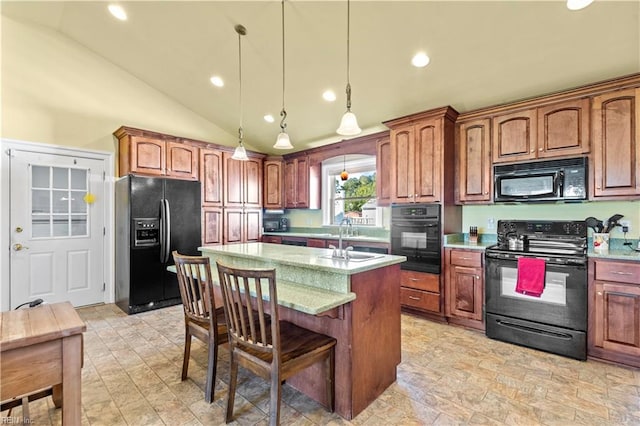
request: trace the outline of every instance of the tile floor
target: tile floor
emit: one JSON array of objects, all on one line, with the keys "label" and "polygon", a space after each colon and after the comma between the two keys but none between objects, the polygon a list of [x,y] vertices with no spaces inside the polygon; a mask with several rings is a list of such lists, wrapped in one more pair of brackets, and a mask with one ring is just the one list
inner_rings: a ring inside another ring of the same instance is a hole
[{"label": "tile floor", "polygon": [[[402,362],[398,368],[398,379],[377,400],[350,422],[327,412],[318,404],[288,386],[284,387],[281,423],[300,425],[439,425],[465,424],[516,425],[640,425],[640,370],[620,367],[593,361],[581,362],[488,339],[481,333],[431,322],[409,314],[402,314]],[[127,316],[113,304],[78,309],[87,324],[82,389],[83,425],[223,425],[228,365],[227,349],[222,346],[214,404],[205,404],[203,392],[206,363],[206,347],[194,340],[188,381],[180,381],[183,344],[183,325],[181,305],[131,316]],[[240,369],[234,425],[268,425],[269,386]],[[32,425],[60,425],[62,412],[54,408],[50,397],[30,403]],[[0,423],[14,422],[21,414],[21,408],[12,411],[10,420],[0,418]]]}]

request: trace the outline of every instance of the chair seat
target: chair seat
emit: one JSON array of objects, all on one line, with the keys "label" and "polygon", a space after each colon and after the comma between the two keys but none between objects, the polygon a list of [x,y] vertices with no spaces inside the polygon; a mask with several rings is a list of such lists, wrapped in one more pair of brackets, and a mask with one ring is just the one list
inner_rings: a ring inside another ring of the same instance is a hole
[{"label": "chair seat", "polygon": [[[224,313],[224,308],[220,307],[215,310],[216,312],[217,336],[218,344],[222,344],[228,342],[228,333],[226,319]],[[209,321],[194,317],[189,319],[189,326],[200,336],[206,336],[209,331],[210,325]]]},{"label": "chair seat", "polygon": [[[303,356],[308,356],[313,353],[325,350],[336,343],[336,339],[319,333],[316,333],[286,321],[280,321],[281,351],[281,360],[284,365]],[[239,346],[242,346],[242,350],[248,354],[262,361],[266,364],[271,364],[273,355],[271,351],[267,352],[263,352],[241,344],[239,341]],[[268,340],[270,340],[270,332],[271,328],[269,326],[267,335],[269,336]]]}]

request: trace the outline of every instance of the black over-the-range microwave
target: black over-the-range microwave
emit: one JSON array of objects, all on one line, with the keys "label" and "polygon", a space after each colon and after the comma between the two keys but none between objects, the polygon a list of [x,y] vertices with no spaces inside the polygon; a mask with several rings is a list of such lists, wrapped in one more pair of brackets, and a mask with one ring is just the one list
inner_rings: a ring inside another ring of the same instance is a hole
[{"label": "black over-the-range microwave", "polygon": [[551,160],[494,166],[494,202],[563,201],[577,201],[586,200],[588,196],[587,185],[588,174],[587,172],[588,162],[586,157],[578,157],[578,158]]}]

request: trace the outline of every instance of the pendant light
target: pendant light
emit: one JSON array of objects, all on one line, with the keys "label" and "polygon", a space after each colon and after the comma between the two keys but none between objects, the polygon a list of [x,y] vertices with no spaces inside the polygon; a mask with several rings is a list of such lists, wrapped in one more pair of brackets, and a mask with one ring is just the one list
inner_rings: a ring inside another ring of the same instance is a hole
[{"label": "pendant light", "polygon": [[239,24],[234,27],[234,28],[238,35],[239,55],[239,94],[240,124],[238,132],[239,143],[234,152],[231,158],[235,160],[240,160],[244,161],[248,160],[245,148],[243,144],[242,112],[242,64],[241,41],[241,37],[247,34],[247,32],[245,27]]},{"label": "pendant light", "polygon": [[343,159],[343,170],[340,175],[341,180],[344,181],[348,180],[348,176],[349,176],[348,172],[346,170],[346,156],[344,156]]},{"label": "pendant light", "polygon": [[284,0],[281,1],[282,19],[282,108],[280,115],[282,118],[280,125],[281,130],[277,137],[276,143],[272,148],[281,149],[293,149],[289,136],[286,132],[286,125],[285,121],[287,114],[285,108],[285,30],[284,7]]},{"label": "pendant light", "polygon": [[346,136],[352,136],[360,134],[362,129],[359,128],[355,114],[351,112],[351,100],[350,71],[349,65],[350,59],[350,41],[349,37],[350,33],[350,1],[347,0],[347,83],[346,87],[347,103],[347,110],[343,116],[339,127],[337,130],[338,134]]}]

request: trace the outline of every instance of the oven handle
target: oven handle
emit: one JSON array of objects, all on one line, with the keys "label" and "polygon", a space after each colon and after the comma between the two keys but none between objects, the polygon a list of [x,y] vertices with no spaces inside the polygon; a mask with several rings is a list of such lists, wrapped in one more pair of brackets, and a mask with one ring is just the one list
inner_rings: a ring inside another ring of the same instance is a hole
[{"label": "oven handle", "polygon": [[518,324],[513,323],[508,321],[500,320],[499,319],[495,321],[500,325],[510,328],[528,332],[532,332],[538,334],[543,334],[549,337],[567,340],[571,340],[572,338],[571,334],[551,332],[547,330],[543,330]]},{"label": "oven handle", "polygon": [[437,227],[438,223],[423,224],[417,223],[406,224],[402,223],[395,223],[391,225],[393,226],[405,228],[413,228],[420,227],[424,228],[431,227]]},{"label": "oven handle", "polygon": [[561,267],[565,267],[586,266],[588,260],[577,259],[573,259],[569,260],[565,263],[552,262],[551,258],[542,256],[511,255],[498,254],[498,253],[485,252],[485,258],[490,259],[502,260],[509,261],[517,261],[518,258],[522,257],[529,258],[542,259],[546,261],[550,265]]}]

